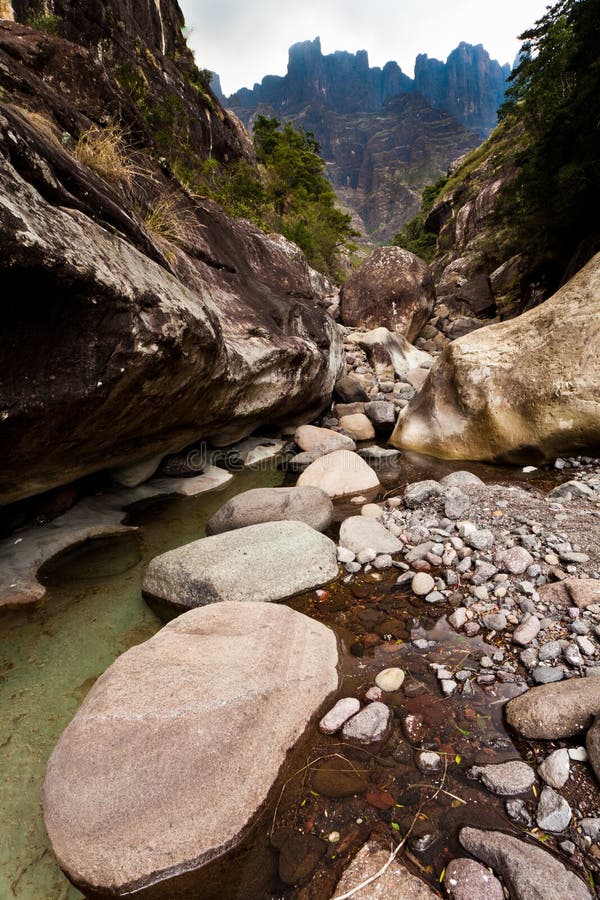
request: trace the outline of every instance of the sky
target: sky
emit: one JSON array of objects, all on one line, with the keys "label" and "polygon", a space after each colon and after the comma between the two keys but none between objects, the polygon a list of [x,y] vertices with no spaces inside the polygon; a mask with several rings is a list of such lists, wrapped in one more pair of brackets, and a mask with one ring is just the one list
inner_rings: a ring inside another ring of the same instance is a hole
[{"label": "sky", "polygon": [[494,59],[512,64],[520,46],[516,36],[528,27],[545,12],[549,0],[504,0],[500,4],[487,0],[339,0],[226,0],[179,0],[186,19],[188,41],[194,50],[198,66],[216,71],[220,76],[224,93],[228,95],[242,87],[251,87],[266,74],[284,75],[287,67],[287,51],[291,44],[320,36],[323,52],[368,50],[371,65],[383,65],[390,60],[398,62],[405,73],[412,77],[416,55],[421,52],[444,60],[461,41],[484,45]]}]

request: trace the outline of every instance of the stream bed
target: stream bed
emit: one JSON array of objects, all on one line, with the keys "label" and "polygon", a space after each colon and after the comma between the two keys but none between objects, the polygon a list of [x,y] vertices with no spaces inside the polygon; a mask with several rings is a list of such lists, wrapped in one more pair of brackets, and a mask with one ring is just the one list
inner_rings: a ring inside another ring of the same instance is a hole
[{"label": "stream bed", "polygon": [[[214,866],[201,890],[197,884],[171,896],[255,900],[278,897],[327,899],[349,857],[374,830],[389,841],[412,826],[407,858],[433,884],[457,847],[453,840],[468,800],[471,825],[507,824],[502,802],[465,777],[466,764],[515,757],[515,749],[502,724],[502,702],[519,688],[514,684],[475,687],[471,697],[442,698],[429,663],[432,659],[451,668],[468,665],[468,659],[494,650],[480,639],[454,634],[439,607],[434,611],[396,587],[394,575],[373,573],[344,584],[341,579],[325,592],[311,592],[289,601],[290,606],[332,626],[345,646],[341,695],[363,696],[380,669],[397,664],[409,673],[404,691],[391,701],[398,720],[381,756],[361,750],[342,756],[337,740],[321,736],[314,726],[286,762],[280,782],[290,781],[280,798],[275,796],[249,838],[230,857]],[[0,824],[0,897],[24,900],[66,900],[82,896],[60,872],[46,836],[40,809],[40,790],[47,759],[58,738],[98,676],[126,649],[149,638],[163,625],[141,598],[141,571],[153,556],[203,536],[205,522],[228,498],[249,488],[295,483],[282,470],[267,465],[238,473],[226,489],[192,498],[165,499],[131,509],[127,522],[141,527],[138,532],[86,544],[47,564],[41,576],[48,593],[42,607],[28,612],[7,612],[1,616],[0,741],[3,756],[2,817]],[[557,473],[542,470],[524,477],[522,471],[405,456],[382,477],[382,496],[400,492],[406,483],[425,478],[438,478],[457,468],[467,468],[487,481],[525,480],[545,490],[557,482]],[[289,848],[290,827],[307,835],[316,827],[322,835],[338,832],[340,837],[314,866],[315,876],[305,888],[286,888],[272,843],[285,847],[290,866],[301,865],[310,848]],[[422,717],[428,741],[444,758],[444,791],[418,811],[440,782],[440,774],[424,776],[414,765],[412,749],[402,738],[400,719],[407,713]],[[359,796],[334,796],[348,775],[369,785]],[[410,642],[416,636],[439,642],[434,653],[421,653]],[[375,632],[386,638],[370,648],[363,635]]]}]

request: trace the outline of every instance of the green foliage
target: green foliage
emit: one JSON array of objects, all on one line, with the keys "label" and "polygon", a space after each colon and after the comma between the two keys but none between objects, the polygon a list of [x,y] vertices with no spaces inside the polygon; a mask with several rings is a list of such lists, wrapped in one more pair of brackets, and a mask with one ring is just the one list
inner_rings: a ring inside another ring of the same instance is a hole
[{"label": "green foliage", "polygon": [[259,116],[254,126],[254,143],[260,170],[241,160],[223,167],[214,160],[205,161],[200,169],[192,172],[178,168],[176,174],[190,191],[214,198],[230,215],[248,219],[267,231],[277,231],[300,246],[312,266],[334,278],[342,278],[338,269],[338,255],[341,248],[351,247],[350,240],[354,235],[350,218],[336,207],[336,195],[325,175],[325,163],[318,155],[319,147],[313,135],[288,123],[282,127],[280,121]]},{"label": "green foliage", "polygon": [[393,244],[411,252],[430,263],[434,258],[437,247],[437,238],[435,233],[427,228],[427,218],[437,199],[443,191],[449,181],[445,176],[433,184],[426,186],[423,192],[421,208],[417,216],[407,223],[401,231],[394,236]]},{"label": "green foliage", "polygon": [[62,21],[60,17],[56,15],[30,11],[26,19],[26,24],[31,27],[39,31],[52,35],[59,35],[61,31]]},{"label": "green foliage", "polygon": [[514,224],[513,241],[524,254],[533,272],[547,277],[548,282],[556,281],[581,242],[599,234],[597,212],[600,201],[600,55],[600,0],[560,0],[534,26],[520,37],[524,42],[520,64],[514,74],[507,102],[500,112],[504,120],[524,124],[528,138],[527,147],[518,160],[521,166],[519,176],[499,207],[500,217]]}]

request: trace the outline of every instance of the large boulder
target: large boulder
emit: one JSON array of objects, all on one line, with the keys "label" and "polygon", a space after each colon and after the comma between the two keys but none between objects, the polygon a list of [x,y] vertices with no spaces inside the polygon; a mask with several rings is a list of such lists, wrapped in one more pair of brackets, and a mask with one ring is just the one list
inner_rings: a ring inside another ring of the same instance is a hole
[{"label": "large boulder", "polygon": [[155,557],[147,567],[143,580],[144,594],[180,609],[186,609],[224,601],[278,601],[329,582],[338,574],[335,543],[302,521],[280,521],[253,525],[198,540]]},{"label": "large boulder", "polygon": [[[302,260],[248,222],[230,219],[216,204],[193,197],[159,166],[156,148],[142,116],[97,55],[66,41],[8,22],[0,30],[0,84],[12,100],[0,108],[0,275],[5,295],[14,301],[4,321],[0,357],[0,392],[4,400],[0,428],[4,464],[0,476],[0,503],[11,502],[106,468],[114,468],[178,450],[204,437],[219,445],[236,442],[263,423],[293,425],[313,418],[329,403],[334,384],[343,369],[343,348],[338,328],[323,307],[322,287]],[[88,133],[93,122],[119,120],[125,133],[135,134],[139,157],[121,163],[144,171],[145,177],[132,180],[127,190],[95,163],[86,166],[73,154],[78,136]],[[164,88],[183,76],[167,58],[153,66],[172,73],[158,79]],[[205,134],[206,152],[222,126],[217,101],[211,101],[214,123]],[[146,54],[131,47],[135,70]],[[207,120],[203,109],[193,119],[183,115],[182,121]],[[35,117],[23,108],[35,101]]]},{"label": "large boulder", "polygon": [[409,341],[414,340],[432,315],[435,296],[434,284],[427,263],[408,251],[397,247],[386,246],[376,249],[368,258],[347,280],[341,293],[341,322],[347,326],[370,329],[383,326],[404,336]]},{"label": "large boulder", "polygon": [[450,344],[436,363],[424,385],[402,412],[391,440],[395,446],[444,458],[455,458],[515,461],[553,458],[560,453],[598,445],[600,437],[600,259],[599,253],[581,271],[546,302],[515,319],[481,329]]},{"label": "large boulder", "polygon": [[124,653],[97,681],[50,756],[43,789],[43,809],[48,834],[61,868],[85,894],[120,896],[163,882],[164,896],[178,896],[177,890],[169,891],[168,882],[180,874],[195,871],[239,842],[268,796],[288,752],[338,684],[336,638],[328,628],[284,606],[224,603],[183,614],[148,641]]},{"label": "large boulder", "polygon": [[380,483],[376,473],[358,454],[347,450],[337,450],[318,459],[306,468],[299,478],[297,484],[301,486],[311,485],[321,488],[333,499],[376,490]]},{"label": "large boulder", "polygon": [[317,487],[295,487],[259,488],[247,491],[237,495],[225,503],[210,519],[206,525],[206,534],[212,535],[262,523],[289,520],[300,521],[321,532],[326,531],[333,521],[333,504],[328,495]]}]

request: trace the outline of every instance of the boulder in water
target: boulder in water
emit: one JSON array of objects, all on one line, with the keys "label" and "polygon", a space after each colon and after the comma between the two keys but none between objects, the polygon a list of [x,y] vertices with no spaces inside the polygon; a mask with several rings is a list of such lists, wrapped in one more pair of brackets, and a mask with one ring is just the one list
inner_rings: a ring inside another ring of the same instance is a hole
[{"label": "boulder in water", "polygon": [[300,476],[298,480],[298,486],[311,485],[322,488],[331,498],[338,498],[371,491],[379,487],[379,479],[374,471],[358,454],[345,450],[337,450],[318,459],[307,468]]},{"label": "boulder in water", "polygon": [[262,523],[289,520],[304,522],[318,531],[323,532],[331,525],[333,518],[333,504],[328,495],[319,488],[309,486],[301,487],[258,488],[237,495],[228,501],[211,517],[206,526],[206,535],[212,535]]}]

